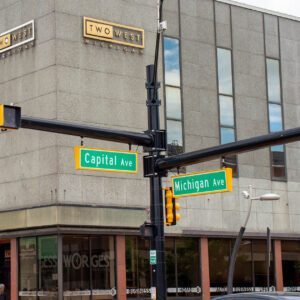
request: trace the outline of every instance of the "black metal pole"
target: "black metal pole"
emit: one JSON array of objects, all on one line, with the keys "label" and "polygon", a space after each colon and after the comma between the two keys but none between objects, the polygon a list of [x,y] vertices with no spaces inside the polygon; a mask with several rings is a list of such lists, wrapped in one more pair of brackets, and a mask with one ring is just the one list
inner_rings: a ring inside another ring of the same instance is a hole
[{"label": "black metal pole", "polygon": [[[155,175],[150,177],[150,213],[151,223],[155,226],[154,235],[151,240],[151,250],[156,250],[156,264],[153,264],[151,269],[152,273],[153,285],[156,289],[156,299],[162,300],[166,300],[166,286],[165,267],[164,238],[163,200],[161,180],[161,176],[158,174],[153,174]],[[146,84],[147,92],[148,122],[148,127],[149,131],[160,130],[159,111],[160,102],[158,98],[158,91],[159,85],[153,82],[154,65],[148,65],[146,70],[147,72],[147,80]],[[159,155],[160,151],[154,148],[148,154],[156,158]],[[157,87],[154,89],[154,84]]]},{"label": "black metal pole", "polygon": [[134,132],[127,131],[107,128],[103,128],[95,126],[64,121],[60,121],[48,119],[38,118],[25,116],[21,116],[21,128],[39,130],[44,131],[64,134],[77,136],[111,141],[116,142],[132,144],[140,145],[149,147],[153,146],[153,138],[151,134]]},{"label": "black metal pole", "polygon": [[219,158],[227,155],[231,155],[249,151],[255,150],[269,146],[284,144],[300,140],[300,126],[295,128],[289,129],[255,137],[234,142],[191,152],[176,155],[169,157],[161,158],[156,161],[155,168],[156,171],[163,171],[184,166],[191,164],[195,164]]},{"label": "black metal pole", "polygon": [[239,233],[235,241],[235,245],[234,246],[233,251],[230,258],[230,263],[228,271],[227,290],[227,294],[231,294],[233,289],[233,282],[234,268],[238,251],[239,247],[241,243],[242,238],[245,231],[245,227],[242,226],[240,229]]}]

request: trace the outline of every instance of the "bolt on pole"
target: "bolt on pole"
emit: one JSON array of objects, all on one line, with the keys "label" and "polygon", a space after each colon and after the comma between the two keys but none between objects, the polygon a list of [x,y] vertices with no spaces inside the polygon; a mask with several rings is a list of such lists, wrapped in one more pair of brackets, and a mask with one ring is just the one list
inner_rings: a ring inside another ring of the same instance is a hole
[{"label": "bolt on pole", "polygon": [[[152,264],[151,267],[153,287],[156,288],[155,295],[155,299],[164,300],[166,299],[166,277],[165,272],[164,231],[163,202],[161,178],[161,174],[154,173],[150,178],[150,216],[151,222],[155,229],[154,234],[151,240],[151,250],[156,250],[156,264]],[[146,68],[147,74],[147,83],[146,81],[147,94],[148,122],[148,129],[150,132],[160,130],[159,111],[160,102],[158,98],[158,93],[157,91],[160,85],[153,82],[153,78],[154,66],[149,64]],[[153,156],[153,169],[154,167],[155,161],[160,155],[160,150],[155,144],[149,151],[149,156]]]}]

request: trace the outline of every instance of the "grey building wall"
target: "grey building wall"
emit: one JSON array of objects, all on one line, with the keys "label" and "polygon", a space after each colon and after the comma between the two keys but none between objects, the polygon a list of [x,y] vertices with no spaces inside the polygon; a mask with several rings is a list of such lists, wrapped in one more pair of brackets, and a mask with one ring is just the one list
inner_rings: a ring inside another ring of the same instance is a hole
[{"label": "grey building wall", "polygon": [[[41,1],[9,0],[0,3],[0,33],[34,18],[36,29],[35,46],[0,60],[0,87],[1,103],[21,105],[23,114],[39,117],[79,122],[107,127],[141,132],[147,129],[147,120],[145,80],[145,66],[153,63],[156,32],[156,1],[45,0]],[[284,124],[286,129],[298,126],[299,94],[299,21],[294,20],[209,0],[165,0],[164,15],[168,22],[167,34],[181,39],[183,110],[185,151],[191,151],[219,144],[219,131],[216,62],[216,46],[233,49],[234,90],[237,140],[268,133],[268,127],[265,64],[265,55],[281,59]],[[104,172],[80,171],[75,169],[73,146],[80,146],[81,138],[21,129],[16,132],[0,132],[0,167],[4,171],[0,173],[0,201],[1,213],[0,230],[57,224],[138,228],[148,217],[145,208],[149,207],[149,181],[142,176],[142,157],[143,149],[139,146],[139,174],[123,174]],[[200,233],[204,231],[235,232],[242,225],[249,205],[239,194],[252,183],[256,194],[272,191],[280,194],[281,200],[275,203],[254,203],[248,227],[249,231],[263,233],[268,225],[275,232],[285,234],[300,233],[300,210],[296,207],[300,188],[299,179],[300,166],[297,159],[300,143],[293,143],[286,147],[288,182],[271,182],[269,150],[265,149],[239,155],[239,177],[233,180],[233,192],[179,199],[181,220],[176,227],[166,229],[166,233],[187,233],[191,230]],[[145,47],[143,55],[109,48],[106,43],[102,48],[100,42],[86,42],[82,35],[82,16],[90,17],[145,29]],[[128,145],[85,139],[84,146],[111,149],[128,150]],[[220,161],[216,160],[186,168],[186,172],[195,172],[220,168]],[[161,108],[161,124],[164,129],[164,104]],[[163,68],[160,62],[158,78],[163,79]],[[164,186],[170,186],[171,171],[168,178],[164,180]],[[163,101],[163,88],[159,93]]]}]

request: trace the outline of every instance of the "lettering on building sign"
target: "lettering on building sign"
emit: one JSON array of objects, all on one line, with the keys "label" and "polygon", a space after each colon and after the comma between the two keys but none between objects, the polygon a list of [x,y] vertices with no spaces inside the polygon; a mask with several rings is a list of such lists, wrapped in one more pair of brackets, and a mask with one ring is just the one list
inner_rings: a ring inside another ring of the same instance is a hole
[{"label": "lettering on building sign", "polygon": [[99,46],[111,49],[122,50],[125,52],[136,53],[143,54],[144,44],[144,31],[143,29],[127,26],[109,22],[86,17],[83,17],[83,35],[85,39],[86,44],[100,45]]},{"label": "lettering on building sign", "polygon": [[28,22],[0,34],[0,58],[4,58],[13,54],[18,53],[33,46],[34,46],[35,35],[34,30],[34,19]]},{"label": "lettering on building sign", "polygon": [[[74,253],[70,255],[64,255],[63,258],[64,266],[67,268],[72,268],[76,270],[83,268],[88,268],[90,267],[89,260],[89,256],[85,254]],[[91,266],[94,268],[104,268],[109,267],[110,263],[110,259],[108,255],[96,255],[96,254],[91,256]]]}]

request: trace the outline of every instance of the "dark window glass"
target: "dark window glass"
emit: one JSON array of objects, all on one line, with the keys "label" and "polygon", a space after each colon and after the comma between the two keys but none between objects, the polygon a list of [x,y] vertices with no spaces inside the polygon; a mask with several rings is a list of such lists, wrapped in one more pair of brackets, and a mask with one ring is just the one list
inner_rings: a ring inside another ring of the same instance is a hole
[{"label": "dark window glass", "polygon": [[[267,287],[267,244],[266,240],[253,240],[253,252],[254,270],[255,286],[258,287]],[[273,257],[272,252],[271,250],[270,259],[270,268],[269,270],[270,286],[274,286],[274,278]]]},{"label": "dark window glass", "polygon": [[57,294],[58,288],[58,279],[57,256],[57,236],[44,236],[42,237],[38,237],[38,254],[39,276],[39,296],[47,297],[47,299],[57,299],[58,293]]},{"label": "dark window glass", "polygon": [[150,289],[151,285],[150,280],[150,266],[149,257],[150,245],[149,240],[140,239],[136,237],[126,236],[126,262],[127,298],[131,298],[142,297],[150,298]]},{"label": "dark window glass", "polygon": [[173,238],[166,238],[165,241],[165,252],[166,270],[167,290],[167,295],[170,296],[176,296],[177,292],[176,285],[177,287],[176,280],[176,272],[175,251],[175,239]]},{"label": "dark window glass", "polygon": [[226,128],[222,127],[221,130],[221,144],[223,144],[230,143],[235,141],[235,134],[234,129],[230,128]]},{"label": "dark window glass", "polygon": [[168,119],[182,120],[181,119],[181,100],[180,89],[178,88],[170,87],[166,87],[166,115]]},{"label": "dark window glass", "polygon": [[229,251],[230,247],[229,240],[227,239],[208,239],[209,262],[210,282],[211,289],[211,293],[216,295],[217,294],[223,294],[227,291],[225,289],[227,285],[227,279],[230,255]]},{"label": "dark window glass", "polygon": [[37,272],[36,237],[31,237],[29,238],[20,238],[19,243],[19,272],[20,282],[19,293],[20,299],[25,300],[35,299],[37,295]]},{"label": "dark window glass", "polygon": [[271,153],[272,174],[272,178],[285,179],[286,175],[285,162],[284,151],[273,151],[274,148],[272,147],[270,154]]},{"label": "dark window glass", "polygon": [[178,296],[191,296],[200,294],[200,290],[201,282],[200,284],[199,265],[199,250],[198,239],[192,238],[182,238],[180,239],[176,239],[176,249],[178,286]]},{"label": "dark window glass", "polygon": [[[252,269],[251,248],[251,241],[247,240],[243,240],[240,245],[236,260],[235,267],[234,277],[233,282],[233,286],[238,287],[252,287]],[[233,242],[232,245],[234,245]]]},{"label": "dark window glass", "polygon": [[219,93],[222,94],[232,95],[232,79],[231,58],[231,51],[229,50],[218,48],[217,51],[218,72],[218,81]]},{"label": "dark window glass", "polygon": [[228,96],[224,96],[220,95],[219,97],[220,115],[220,125],[234,127],[234,117],[233,102],[233,98]]},{"label": "dark window glass", "polygon": [[267,74],[268,94],[268,100],[273,102],[277,102],[280,103],[281,94],[280,91],[280,80],[279,65],[279,61],[277,60],[271,59],[267,59]]},{"label": "dark window glass", "polygon": [[293,287],[299,287],[300,285],[300,242],[298,241],[282,241],[282,258],[283,278],[283,282],[285,287],[289,287],[289,290],[293,291]]},{"label": "dark window glass", "polygon": [[270,132],[282,131],[282,120],[281,105],[269,103],[269,118]]},{"label": "dark window glass", "polygon": [[170,85],[176,86],[180,86],[180,78],[179,57],[179,40],[171,38],[166,38],[165,36],[164,41],[164,54],[165,76],[165,84]]},{"label": "dark window glass", "polygon": [[183,146],[182,137],[182,125],[181,121],[167,120],[167,136],[168,152],[170,152],[172,154],[177,154],[182,152],[182,144]]},{"label": "dark window glass", "polygon": [[73,296],[81,296],[80,300],[89,300],[91,295],[90,286],[90,274],[89,245],[89,241],[88,237],[72,236],[63,236],[63,277],[64,299],[74,299]]},{"label": "dark window glass", "polygon": [[104,294],[106,293],[108,298],[112,298],[111,295],[116,293],[115,274],[115,262],[114,241],[114,237],[110,236],[102,236],[100,237],[91,237],[91,262],[92,284],[92,299],[102,299]]}]

